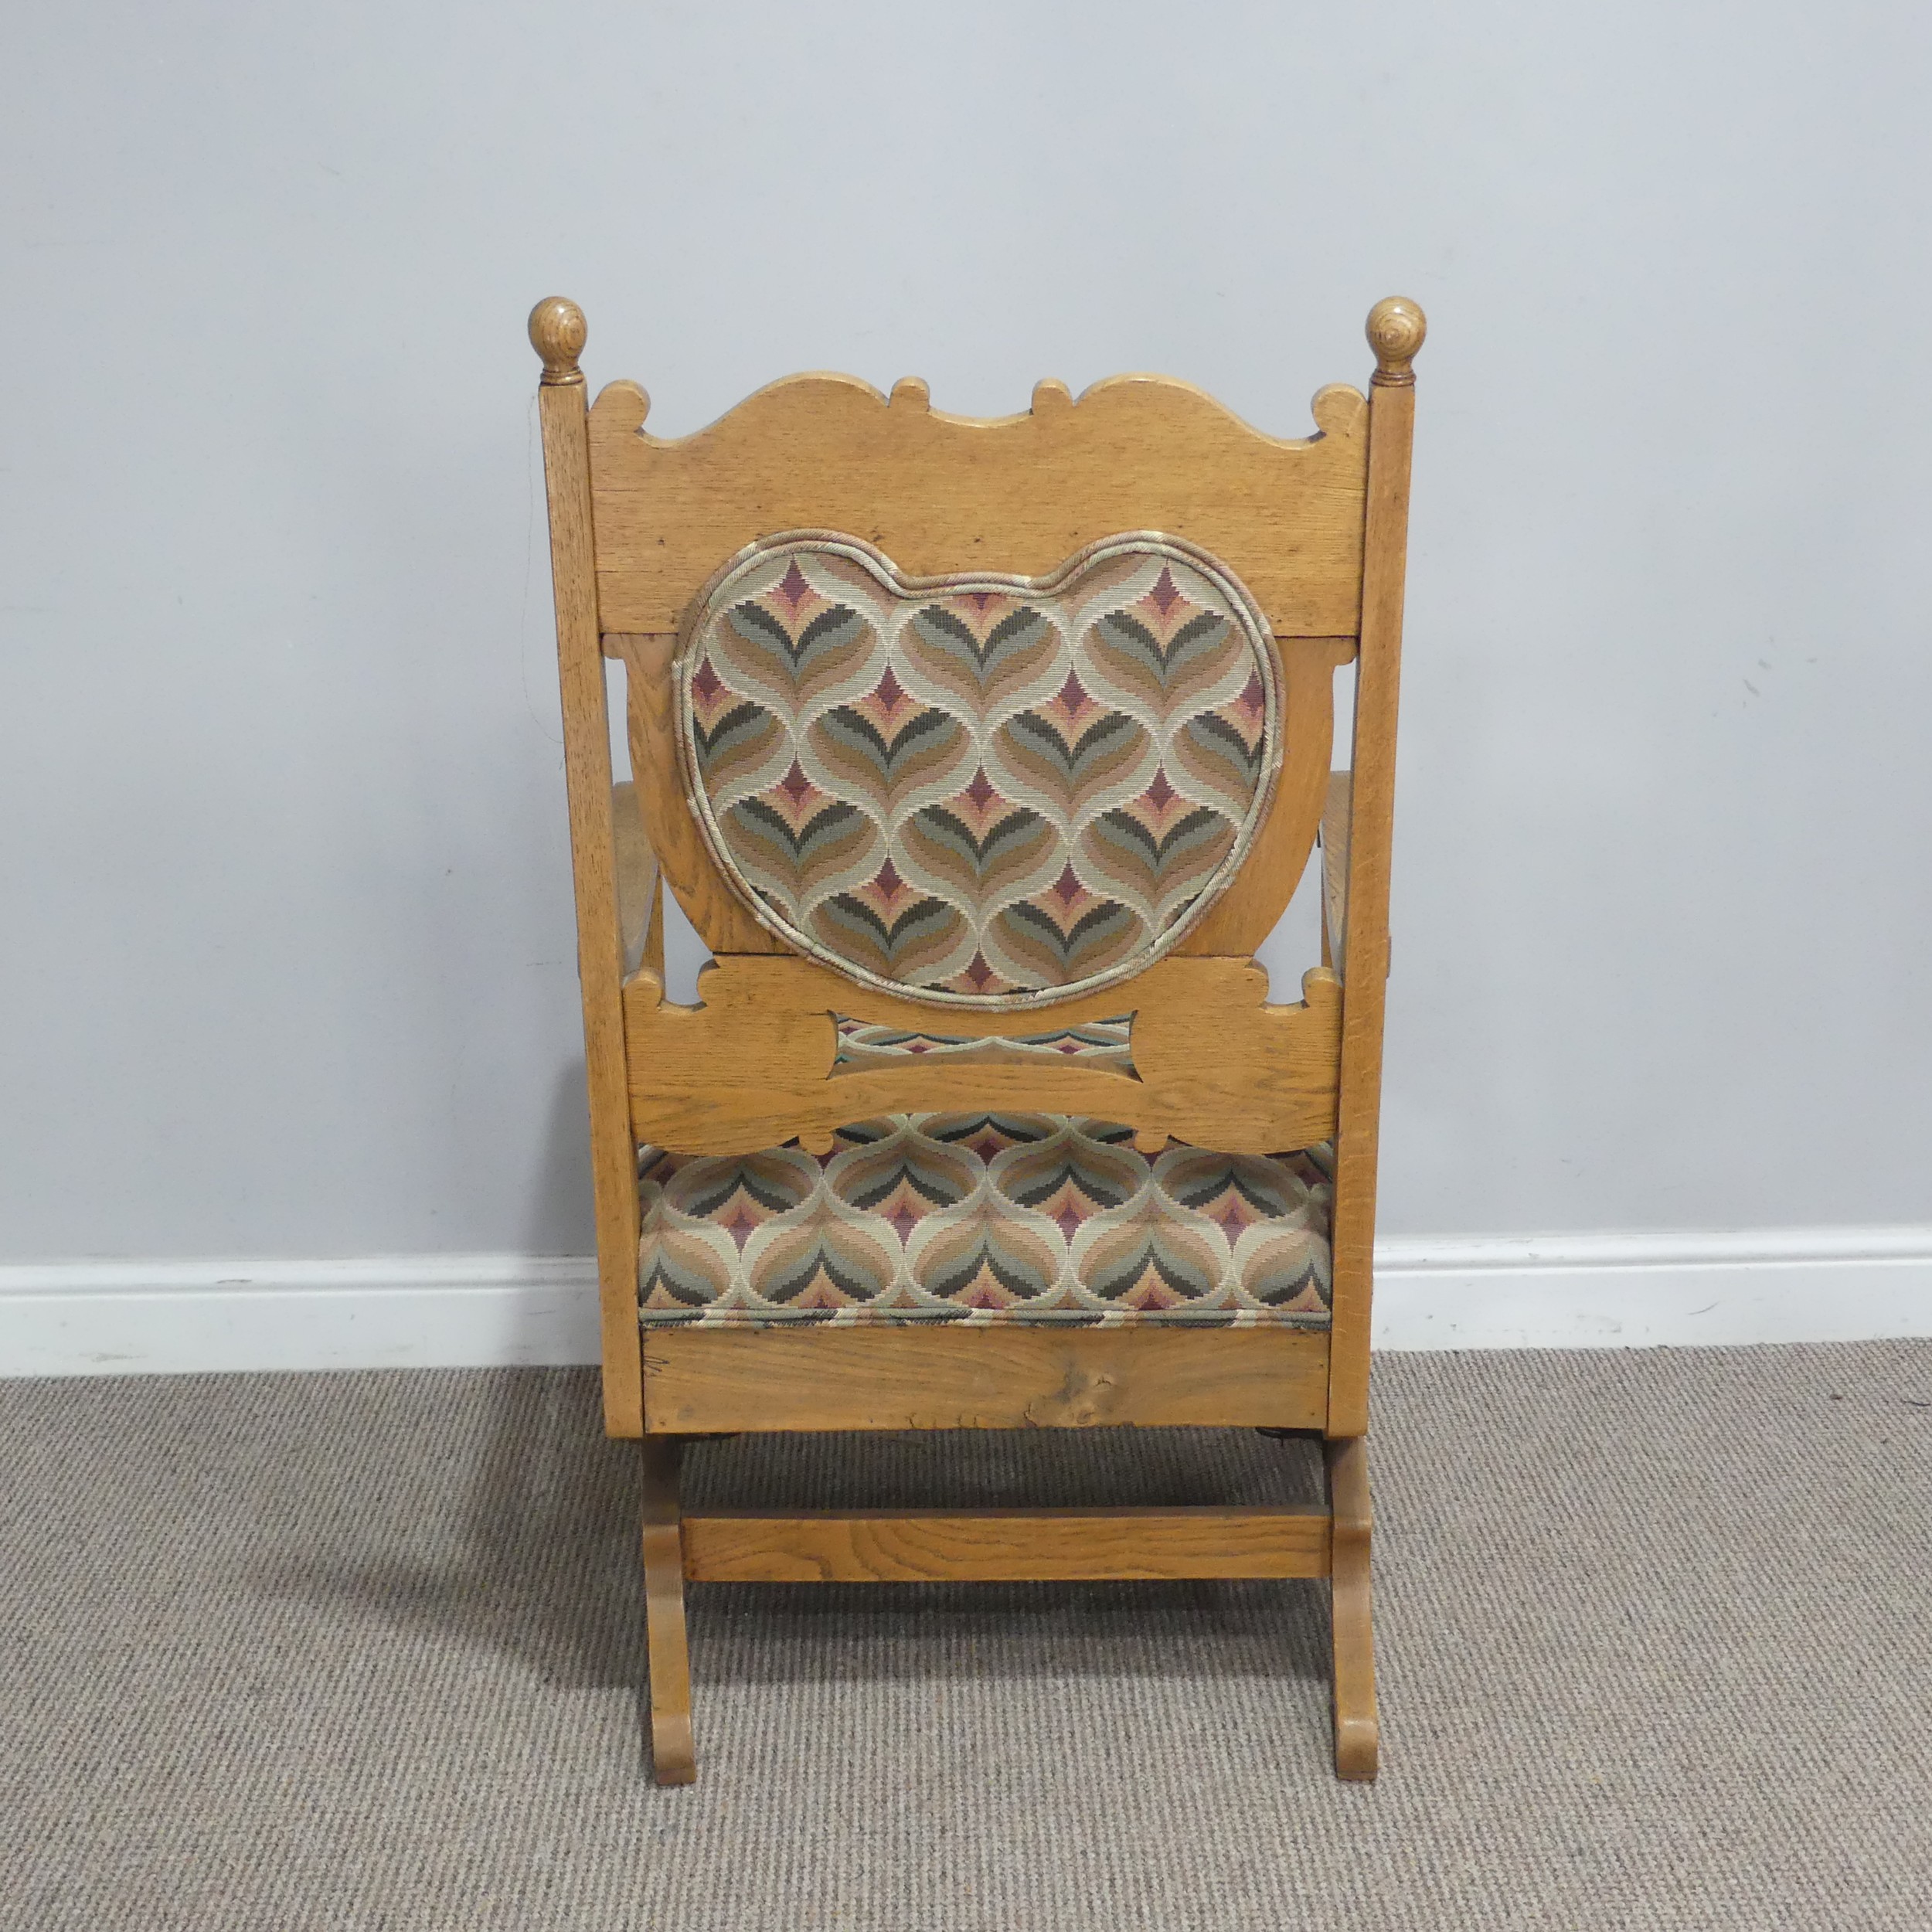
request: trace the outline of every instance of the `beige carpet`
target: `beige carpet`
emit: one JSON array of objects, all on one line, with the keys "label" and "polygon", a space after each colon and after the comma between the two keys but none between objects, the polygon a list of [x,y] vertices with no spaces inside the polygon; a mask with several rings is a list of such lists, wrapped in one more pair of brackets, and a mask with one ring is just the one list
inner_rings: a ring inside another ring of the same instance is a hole
[{"label": "beige carpet", "polygon": [[[1388,1358],[1379,1367],[1376,1477],[1386,1771],[1375,1787],[1338,1787],[1327,1764],[1323,1597],[1315,1584],[696,1590],[692,1614],[701,1781],[659,1792],[640,1773],[632,1454],[597,1435],[593,1378],[580,1372],[430,1372],[0,1384],[0,1923],[10,1929],[662,1928],[666,1932],[855,1927],[903,1932],[1284,1932],[1284,1929],[1932,1927],[1932,1344],[1832,1348]],[[716,1444],[692,1452],[694,1488],[866,1501],[1287,1495],[1310,1475],[1302,1444],[1193,1434]]]}]

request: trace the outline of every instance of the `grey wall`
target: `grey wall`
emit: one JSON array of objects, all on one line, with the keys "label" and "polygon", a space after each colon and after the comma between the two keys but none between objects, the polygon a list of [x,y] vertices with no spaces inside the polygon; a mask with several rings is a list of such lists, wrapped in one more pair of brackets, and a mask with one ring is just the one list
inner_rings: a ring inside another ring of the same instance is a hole
[{"label": "grey wall", "polygon": [[643,379],[660,433],[696,429],[763,380],[801,366],[927,377],[940,407],[994,413],[1022,407],[1034,379],[1155,367],[1197,379],[1264,427],[1298,434],[1319,382],[1366,376],[1362,315],[1385,292],[1426,304],[1390,1026],[1385,1226],[1393,1233],[1739,1227],[1930,1220],[1927,606],[1928,15],[1902,5],[1016,6],[172,5],[114,4],[16,13],[0,73],[6,187],[5,672],[0,691],[0,1258],[588,1248],[572,926],[526,309],[552,291],[587,307],[591,377]]}]

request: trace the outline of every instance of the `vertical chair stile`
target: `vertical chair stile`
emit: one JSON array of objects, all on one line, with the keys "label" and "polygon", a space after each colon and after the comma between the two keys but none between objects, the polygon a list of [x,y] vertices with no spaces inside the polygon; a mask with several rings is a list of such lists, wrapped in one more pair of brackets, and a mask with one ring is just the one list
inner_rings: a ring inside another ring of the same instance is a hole
[{"label": "vertical chair stile", "polygon": [[641,1434],[641,1371],[635,1305],[635,1265],[640,1222],[621,998],[624,947],[617,904],[616,837],[604,672],[599,624],[583,376],[577,362],[588,333],[581,310],[563,298],[539,302],[529,320],[529,338],[545,363],[539,396],[549,509],[575,893],[599,1269],[604,1398],[607,1431],[615,1437]]},{"label": "vertical chair stile", "polygon": [[1342,1062],[1338,1111],[1328,1435],[1343,1438],[1366,1433],[1383,1031],[1389,954],[1388,922],[1396,744],[1414,390],[1412,364],[1427,328],[1419,307],[1394,297],[1376,304],[1367,327],[1379,364],[1371,379],[1369,468],[1364,522],[1362,599],[1349,814]]}]

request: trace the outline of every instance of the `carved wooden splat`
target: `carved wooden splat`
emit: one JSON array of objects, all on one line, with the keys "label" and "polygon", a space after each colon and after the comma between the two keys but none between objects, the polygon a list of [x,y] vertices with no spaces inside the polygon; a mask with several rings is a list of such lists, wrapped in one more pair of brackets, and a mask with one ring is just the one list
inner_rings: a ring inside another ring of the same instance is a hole
[{"label": "carved wooden splat", "polygon": [[[743,1153],[886,1113],[952,1109],[1079,1113],[1232,1152],[1274,1152],[1319,1143],[1332,1134],[1341,1020],[1340,988],[1332,971],[1318,968],[1304,976],[1301,1004],[1270,1005],[1266,973],[1248,961],[1170,957],[1124,985],[1054,1007],[1055,1024],[1073,1026],[1131,1011],[1131,1075],[1081,1066],[1078,1060],[995,1065],[909,1056],[899,1069],[835,1071],[838,1048],[835,1015],[852,1005],[852,988],[840,975],[794,956],[721,958],[699,976],[700,1005],[666,1002],[658,977],[647,970],[632,977],[624,994],[632,1122],[638,1141],[696,1154]],[[931,1019],[926,1002],[868,995],[863,1017],[884,1024],[920,1026]],[[992,1036],[1024,1034],[1039,1024],[1031,1012],[975,1012],[973,1025]]]}]

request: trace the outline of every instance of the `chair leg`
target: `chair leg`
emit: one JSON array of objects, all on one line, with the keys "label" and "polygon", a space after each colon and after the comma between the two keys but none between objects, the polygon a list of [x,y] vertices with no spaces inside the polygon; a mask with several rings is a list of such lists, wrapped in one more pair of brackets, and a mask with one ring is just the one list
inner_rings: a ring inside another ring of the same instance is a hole
[{"label": "chair leg", "polygon": [[679,1473],[682,1444],[679,1438],[645,1435],[642,1440],[642,1559],[645,1607],[649,1717],[654,1777],[662,1785],[689,1784],[696,1777],[691,1723],[688,1655],[683,1594],[684,1574],[679,1498]]},{"label": "chair leg", "polygon": [[1329,1440],[1325,1446],[1332,1522],[1332,1615],[1333,1658],[1335,1761],[1338,1777],[1348,1781],[1372,1781],[1378,1769],[1379,1733],[1374,1668],[1371,1570],[1372,1519],[1366,1437]]}]

